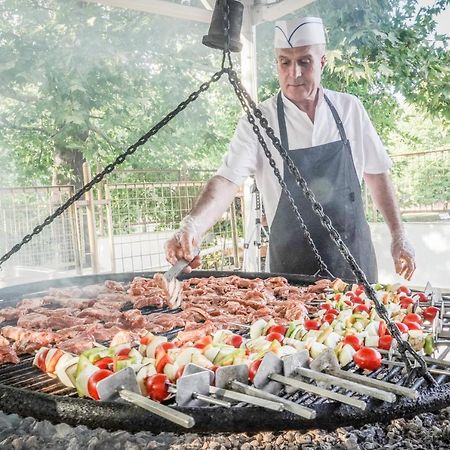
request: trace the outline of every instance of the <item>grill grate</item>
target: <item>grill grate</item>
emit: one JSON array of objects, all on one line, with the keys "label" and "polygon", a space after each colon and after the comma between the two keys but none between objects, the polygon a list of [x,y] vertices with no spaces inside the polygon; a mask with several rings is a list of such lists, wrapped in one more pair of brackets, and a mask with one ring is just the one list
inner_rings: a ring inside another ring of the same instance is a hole
[{"label": "grill grate", "polygon": [[[331,428],[349,423],[365,423],[377,420],[389,420],[395,417],[412,415],[438,407],[450,405],[450,385],[446,375],[435,376],[439,386],[432,391],[425,383],[423,379],[416,380],[413,387],[421,392],[421,399],[413,403],[403,398],[393,405],[388,405],[381,402],[336,386],[333,391],[349,396],[353,396],[367,402],[369,411],[361,412],[347,406],[338,404],[332,400],[299,391],[292,394],[281,394],[285,398],[316,410],[318,418],[309,422],[287,413],[276,414],[247,405],[239,404],[225,411],[216,406],[207,406],[199,408],[177,408],[195,415],[197,431],[259,431],[265,429],[296,429],[316,427]],[[96,402],[90,399],[79,399],[75,389],[69,388],[32,366],[33,356],[26,355],[21,357],[18,364],[5,364],[0,367],[0,406],[3,410],[55,421],[64,421],[71,424],[84,424],[112,429],[127,429],[131,431],[145,429],[167,431],[169,427],[176,430],[176,426],[134,407],[122,404],[118,405],[129,415],[123,418],[124,412],[118,412],[116,404]],[[11,288],[1,290],[0,295],[4,300],[0,301],[1,307],[12,306],[25,294],[28,298],[41,295],[45,292],[35,287],[36,283],[16,287],[15,293]],[[405,384],[406,376],[402,368],[384,366],[368,376],[400,385]],[[127,281],[126,274],[111,276],[80,277],[78,285],[85,285],[109,279],[120,281]],[[435,357],[439,359],[450,360],[450,340],[440,339]],[[179,312],[166,308],[152,308],[148,307],[141,310],[144,315]],[[15,395],[22,399],[22,406],[6,400],[4,393],[12,399]],[[443,320],[442,336],[450,335],[449,322]],[[356,373],[363,373],[352,362],[346,369]],[[175,329],[163,334],[170,339],[181,329]],[[225,276],[231,274],[204,272],[203,276]],[[239,274],[251,278],[257,276],[273,276],[270,274]],[[311,283],[311,279],[303,280],[296,279],[297,284]],[[128,274],[128,280],[137,275],[148,276],[153,274]],[[146,423],[136,417],[146,416]],[[210,415],[221,419],[212,422]],[[445,305],[450,304],[450,299],[444,298]],[[203,272],[196,272],[192,276],[201,276]],[[16,320],[7,322],[14,326]],[[58,407],[48,408],[49,403]],[[122,310],[130,309],[127,304]],[[4,294],[9,289],[10,296]],[[69,412],[62,414],[67,408]]]}]

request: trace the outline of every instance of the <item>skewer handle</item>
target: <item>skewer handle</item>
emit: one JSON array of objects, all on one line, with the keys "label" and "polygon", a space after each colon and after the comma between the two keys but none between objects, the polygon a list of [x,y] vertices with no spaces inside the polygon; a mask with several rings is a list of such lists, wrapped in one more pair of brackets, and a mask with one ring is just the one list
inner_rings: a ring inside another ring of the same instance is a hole
[{"label": "skewer handle", "polygon": [[210,388],[210,393],[221,397],[258,406],[271,410],[280,412],[284,410],[284,405],[281,403],[263,399],[258,397],[220,388],[212,386]]},{"label": "skewer handle", "polygon": [[364,410],[367,406],[365,402],[361,400],[343,395],[326,389],[291,378],[287,377],[277,374],[271,374],[269,378],[280,383],[288,385],[300,390],[318,395],[323,397],[332,399],[345,404]]},{"label": "skewer handle", "polygon": [[270,400],[281,403],[287,411],[299,416],[310,420],[316,418],[316,411],[310,408],[304,407],[296,403],[275,395],[253,387],[237,381],[232,381],[231,386],[232,384],[233,389],[237,389],[241,390],[247,394],[265,399]]},{"label": "skewer handle", "polygon": [[377,388],[413,399],[418,399],[418,392],[413,389],[376,379],[367,377],[366,376],[338,369],[328,371],[332,374],[332,375],[346,379],[350,381],[359,382],[363,383],[367,386]]},{"label": "skewer handle", "polygon": [[350,381],[331,375],[305,368],[298,368],[298,373],[303,376],[319,381],[342,387],[351,391],[357,392],[361,394],[366,395],[385,401],[392,403],[396,401],[396,397],[393,393],[371,387],[366,386],[360,383],[362,382],[357,383]]},{"label": "skewer handle", "polygon": [[[433,373],[431,374],[450,376],[450,371],[446,370],[432,368],[428,368],[428,372]],[[400,367],[405,367],[405,363],[403,362],[391,360],[382,359],[382,363],[388,365]]]},{"label": "skewer handle", "polygon": [[198,393],[193,392],[195,393],[192,394],[194,398],[202,401],[206,403],[215,404],[215,405],[224,407],[229,408],[232,406],[230,402],[225,401],[212,397]]},{"label": "skewer handle", "polygon": [[133,404],[162,417],[185,428],[192,428],[195,424],[194,418],[188,415],[162,404],[128,390],[121,390],[119,394],[121,398]]}]

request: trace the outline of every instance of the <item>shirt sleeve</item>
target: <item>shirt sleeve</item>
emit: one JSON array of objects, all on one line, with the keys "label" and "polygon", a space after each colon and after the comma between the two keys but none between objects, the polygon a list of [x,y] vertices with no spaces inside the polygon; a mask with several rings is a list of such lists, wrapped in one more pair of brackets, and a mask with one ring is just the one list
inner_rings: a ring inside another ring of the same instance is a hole
[{"label": "shirt sleeve", "polygon": [[250,176],[256,173],[258,161],[258,142],[251,125],[244,115],[239,122],[233,137],[230,143],[228,151],[224,157],[222,164],[216,174],[225,178],[239,186]]},{"label": "shirt sleeve", "polygon": [[393,163],[386,150],[369,117],[367,112],[358,98],[357,100],[360,109],[362,124],[362,141],[364,156],[364,164],[363,171],[364,173],[373,174],[385,173],[391,168]]}]

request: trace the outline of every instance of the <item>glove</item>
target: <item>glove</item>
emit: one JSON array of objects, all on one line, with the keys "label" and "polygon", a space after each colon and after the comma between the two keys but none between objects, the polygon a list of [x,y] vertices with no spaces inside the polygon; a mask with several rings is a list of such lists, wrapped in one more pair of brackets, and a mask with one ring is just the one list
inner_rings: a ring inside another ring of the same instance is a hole
[{"label": "glove", "polygon": [[180,259],[185,259],[186,261],[190,261],[190,265],[186,267],[185,272],[188,273],[201,264],[201,259],[199,255],[194,257],[194,247],[200,248],[202,237],[199,228],[195,218],[189,215],[188,214],[182,221],[179,231],[174,234],[171,239],[166,242],[165,248],[167,261],[173,265]]},{"label": "glove", "polygon": [[415,254],[414,250],[412,246],[404,234],[402,234],[393,237],[391,244],[391,252],[393,259],[395,267],[396,273],[402,276],[407,280],[410,280],[414,272],[416,267],[415,260]]}]

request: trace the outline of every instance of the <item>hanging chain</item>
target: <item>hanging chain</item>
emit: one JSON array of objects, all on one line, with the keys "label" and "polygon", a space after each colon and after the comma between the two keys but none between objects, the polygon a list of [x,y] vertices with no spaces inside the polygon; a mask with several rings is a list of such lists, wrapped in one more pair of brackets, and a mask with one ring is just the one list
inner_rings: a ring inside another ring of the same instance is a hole
[{"label": "hanging chain", "polygon": [[214,73],[208,81],[200,85],[199,89],[191,93],[188,98],[179,104],[175,109],[170,112],[158,123],[154,126],[134,144],[130,146],[127,150],[116,158],[112,163],[108,165],[90,181],[77,192],[43,221],[43,223],[35,227],[31,233],[24,236],[22,240],[11,248],[12,249],[0,258],[0,270],[3,263],[8,260],[11,256],[17,252],[35,236],[41,232],[44,228],[50,224],[60,215],[79,199],[87,192],[91,190],[93,186],[102,181],[105,176],[113,171],[116,167],[124,162],[127,157],[135,153],[137,149],[143,145],[162,128],[167,124],[190,104],[198,98],[200,94],[208,90],[210,86],[213,82],[217,82],[226,71],[223,67],[220,71]]},{"label": "hanging chain", "polygon": [[[234,70],[228,69],[228,78],[234,89],[236,94],[244,109],[256,135],[283,190],[286,194],[295,212],[296,207],[291,195],[287,190],[286,184],[282,179],[271,154],[255,122],[255,118],[259,119],[259,123],[287,165],[297,184],[302,190],[305,196],[310,202],[313,210],[347,262],[359,283],[363,285],[368,296],[374,303],[377,313],[385,322],[391,334],[396,340],[398,344],[398,348],[409,374],[408,381],[411,382],[416,370],[432,385],[437,383],[429,373],[425,361],[412,347],[408,342],[404,340],[395,324],[391,321],[384,305],[378,300],[375,290],[369,283],[364,273],[359,266],[338,232],[333,226],[329,217],[325,213],[322,207],[318,202],[294,163],[275,135],[274,130],[268,126],[268,122],[245,89]],[[406,353],[411,355],[420,366],[413,368]],[[295,214],[303,229],[305,225],[300,215]]]}]

